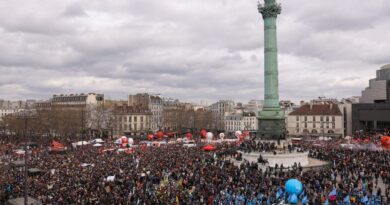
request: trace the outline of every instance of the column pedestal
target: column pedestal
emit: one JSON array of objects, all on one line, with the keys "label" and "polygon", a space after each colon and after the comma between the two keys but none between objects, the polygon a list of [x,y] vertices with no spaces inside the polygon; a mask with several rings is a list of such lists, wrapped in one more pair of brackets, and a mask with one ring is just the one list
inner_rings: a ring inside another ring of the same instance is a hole
[{"label": "column pedestal", "polygon": [[258,133],[257,137],[263,139],[271,140],[284,139],[286,134],[285,131],[285,121],[284,112],[282,109],[278,108],[265,108],[259,113],[258,122]]}]

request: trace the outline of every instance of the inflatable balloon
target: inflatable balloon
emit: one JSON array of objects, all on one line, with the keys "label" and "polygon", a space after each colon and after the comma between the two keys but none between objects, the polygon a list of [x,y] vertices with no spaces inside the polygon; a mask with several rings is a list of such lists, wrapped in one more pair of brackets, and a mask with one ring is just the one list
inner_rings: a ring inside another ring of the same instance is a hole
[{"label": "inflatable balloon", "polygon": [[382,146],[383,145],[390,145],[390,137],[388,136],[383,136],[381,139]]},{"label": "inflatable balloon", "polygon": [[188,140],[191,140],[192,138],[192,134],[191,133],[187,133],[186,136]]},{"label": "inflatable balloon", "polygon": [[221,140],[223,140],[225,136],[225,134],[224,133],[220,133],[219,136]]},{"label": "inflatable balloon", "polygon": [[381,145],[386,147],[390,146],[390,136],[383,136],[381,139]]},{"label": "inflatable balloon", "polygon": [[154,137],[153,134],[149,134],[148,136],[148,140],[153,141]]},{"label": "inflatable balloon", "polygon": [[156,135],[157,139],[159,139],[163,138],[164,134],[162,131],[159,131],[159,133],[158,131]]},{"label": "inflatable balloon", "polygon": [[200,132],[200,136],[203,138],[205,138],[207,133],[207,131],[205,130],[201,130]]},{"label": "inflatable balloon", "polygon": [[128,138],[125,136],[123,136],[120,138],[121,142],[121,147],[123,147],[123,148],[127,146],[128,142]]},{"label": "inflatable balloon", "polygon": [[303,190],[303,186],[301,182],[299,180],[295,179],[290,179],[286,182],[285,187],[285,189],[287,193],[291,194],[295,194],[297,195],[301,194],[301,193]]},{"label": "inflatable balloon", "polygon": [[128,145],[133,145],[134,143],[134,142],[133,138],[128,138]]},{"label": "inflatable balloon", "polygon": [[238,140],[240,137],[241,134],[242,136],[242,132],[241,131],[237,131],[236,130],[235,135]]},{"label": "inflatable balloon", "polygon": [[206,134],[206,138],[209,142],[210,141],[213,139],[213,133],[211,132],[207,132]]}]

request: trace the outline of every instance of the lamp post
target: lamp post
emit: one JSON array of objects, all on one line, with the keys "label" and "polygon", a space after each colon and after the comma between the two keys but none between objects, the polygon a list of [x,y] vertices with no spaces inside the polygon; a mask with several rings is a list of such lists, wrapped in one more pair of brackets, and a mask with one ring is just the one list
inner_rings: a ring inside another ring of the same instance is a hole
[{"label": "lamp post", "polygon": [[85,117],[84,114],[85,114],[84,112],[84,108],[82,108],[81,113],[81,133],[82,147],[84,144],[85,135],[84,130],[85,132],[84,117]]},{"label": "lamp post", "polygon": [[193,136],[195,136],[196,132],[197,128],[196,130],[196,112],[194,108],[193,113]]},{"label": "lamp post", "polygon": [[15,117],[18,119],[23,119],[24,121],[24,126],[25,144],[24,149],[25,153],[24,158],[25,158],[24,169],[24,205],[28,205],[28,161],[29,157],[28,148],[29,150],[28,144],[30,140],[30,136],[27,134],[28,120],[36,118],[36,116],[30,111],[26,111],[21,113],[20,113]]}]

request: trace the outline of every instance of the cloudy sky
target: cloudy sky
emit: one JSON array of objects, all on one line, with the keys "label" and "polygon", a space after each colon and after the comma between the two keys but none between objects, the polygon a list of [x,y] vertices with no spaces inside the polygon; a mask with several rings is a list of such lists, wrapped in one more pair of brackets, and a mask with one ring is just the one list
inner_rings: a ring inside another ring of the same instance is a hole
[{"label": "cloudy sky", "polygon": [[[0,99],[47,99],[53,94],[68,93],[95,92],[104,93],[107,98],[117,99],[126,98],[127,93],[150,92],[194,102],[212,102],[218,99],[232,99],[238,101],[263,98],[263,24],[261,15],[257,12],[257,0],[114,0],[74,0],[64,1],[42,0],[15,0],[0,2]],[[390,62],[390,0],[309,0],[279,0],[282,5],[282,13],[278,19],[280,98],[293,100],[310,99],[322,96],[339,98],[360,95],[361,90],[368,85],[368,79],[375,77],[375,70],[382,65]]]}]

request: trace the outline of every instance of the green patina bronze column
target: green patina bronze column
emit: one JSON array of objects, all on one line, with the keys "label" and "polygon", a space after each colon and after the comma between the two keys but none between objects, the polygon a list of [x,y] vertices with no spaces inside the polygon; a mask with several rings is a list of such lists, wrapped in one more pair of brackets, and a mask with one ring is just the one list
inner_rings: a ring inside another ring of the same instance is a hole
[{"label": "green patina bronze column", "polygon": [[281,6],[274,1],[276,0],[265,0],[265,5],[259,4],[258,7],[258,11],[262,14],[264,22],[264,105],[263,109],[259,114],[259,125],[258,136],[264,139],[279,139],[284,137],[285,121],[284,111],[280,108],[279,101],[278,74],[278,61],[277,44],[276,21],[277,15],[281,13]]}]

